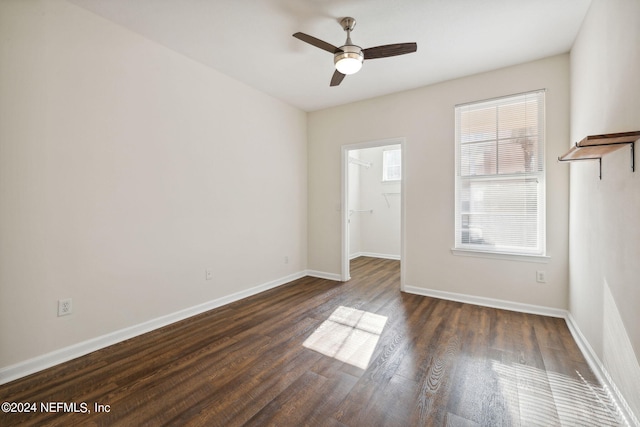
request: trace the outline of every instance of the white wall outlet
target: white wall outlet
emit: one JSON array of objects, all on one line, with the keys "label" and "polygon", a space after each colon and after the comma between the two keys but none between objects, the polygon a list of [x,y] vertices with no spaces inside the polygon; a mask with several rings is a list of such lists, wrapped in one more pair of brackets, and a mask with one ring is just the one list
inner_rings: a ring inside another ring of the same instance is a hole
[{"label": "white wall outlet", "polygon": [[213,278],[213,273],[212,269],[206,269],[205,272],[205,279],[208,280],[212,280]]},{"label": "white wall outlet", "polygon": [[72,299],[70,298],[66,298],[68,299],[64,299],[58,300],[58,317],[68,315],[72,313]]},{"label": "white wall outlet", "polygon": [[539,283],[546,283],[546,272],[544,271],[536,271],[536,281]]},{"label": "white wall outlet", "polygon": [[284,258],[284,263],[287,264],[289,263],[289,258],[290,257],[286,256]]}]

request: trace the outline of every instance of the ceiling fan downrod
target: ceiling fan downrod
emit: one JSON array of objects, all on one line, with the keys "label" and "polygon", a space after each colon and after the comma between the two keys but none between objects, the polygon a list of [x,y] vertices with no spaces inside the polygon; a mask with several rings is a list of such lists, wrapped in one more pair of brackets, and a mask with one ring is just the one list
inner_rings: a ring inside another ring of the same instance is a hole
[{"label": "ceiling fan downrod", "polygon": [[343,28],[347,33],[347,39],[345,44],[347,45],[351,45],[353,44],[351,40],[350,35],[351,31],[355,28],[356,22],[355,18],[350,17],[346,17],[341,20],[341,24]]}]

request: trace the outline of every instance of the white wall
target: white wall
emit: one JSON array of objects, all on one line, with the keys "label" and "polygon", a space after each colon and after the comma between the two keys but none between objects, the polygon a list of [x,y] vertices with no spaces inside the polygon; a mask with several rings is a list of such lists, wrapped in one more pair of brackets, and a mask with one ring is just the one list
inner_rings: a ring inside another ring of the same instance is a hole
[{"label": "white wall", "polygon": [[[310,113],[308,122],[309,180],[309,268],[335,274],[340,274],[340,158],[342,145],[399,137],[407,138],[403,153],[405,159],[404,184],[406,211],[406,239],[403,263],[405,270],[404,283],[417,289],[428,289],[491,298],[566,310],[568,303],[568,168],[555,160],[565,150],[569,139],[569,55],[561,55],[538,61],[374,99]],[[548,264],[455,256],[451,253],[454,237],[454,108],[456,104],[538,89],[547,89],[547,219],[547,251],[551,259]],[[535,272],[540,269],[547,270],[548,284],[537,284]]]},{"label": "white wall", "polygon": [[[400,196],[401,182],[382,182],[382,154],[384,150],[394,148],[399,149],[401,145],[392,145],[360,149],[351,151],[360,159],[372,165],[368,168],[357,166],[355,170],[350,168],[350,186],[352,179],[358,181],[357,186],[358,190],[354,197],[349,199],[350,205],[349,209],[372,210],[372,213],[355,213],[350,216],[350,233],[353,233],[354,248],[350,248],[350,255],[361,255],[395,259],[400,259],[401,249],[401,200]],[[392,193],[385,198],[383,193]]]},{"label": "white wall", "polygon": [[[0,8],[0,368],[127,327],[306,270],[307,188],[306,114],[189,59],[61,0],[2,0]],[[73,297],[73,315],[57,318],[57,299]],[[213,269],[214,280],[205,281],[205,268]]]},{"label": "white wall", "polygon": [[[631,173],[629,149],[622,149],[603,158],[603,178],[598,180],[598,162],[571,164],[570,311],[585,337],[635,414],[640,417],[640,252],[640,156],[636,153],[636,173]],[[571,141],[578,141],[588,135],[640,130],[640,0],[594,0],[571,53]]]}]

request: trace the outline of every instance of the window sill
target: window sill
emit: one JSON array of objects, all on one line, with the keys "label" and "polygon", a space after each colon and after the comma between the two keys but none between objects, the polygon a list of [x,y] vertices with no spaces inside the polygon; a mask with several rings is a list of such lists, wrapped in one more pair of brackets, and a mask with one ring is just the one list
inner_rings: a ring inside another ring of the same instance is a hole
[{"label": "window sill", "polygon": [[509,253],[491,252],[467,249],[460,249],[452,248],[451,250],[452,254],[459,256],[477,257],[484,258],[518,261],[538,263],[547,263],[550,261],[551,257],[544,255],[537,255],[517,254]]}]

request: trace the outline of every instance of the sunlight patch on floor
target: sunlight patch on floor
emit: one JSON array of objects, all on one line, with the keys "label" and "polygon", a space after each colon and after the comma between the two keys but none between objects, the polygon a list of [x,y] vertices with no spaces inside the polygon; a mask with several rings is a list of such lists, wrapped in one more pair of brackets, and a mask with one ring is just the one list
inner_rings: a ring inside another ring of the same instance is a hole
[{"label": "sunlight patch on floor", "polygon": [[576,371],[577,379],[558,373],[545,371],[534,367],[518,364],[507,365],[493,360],[492,368],[497,373],[503,392],[510,396],[517,396],[520,419],[523,425],[562,426],[617,426],[624,425],[616,406],[605,389],[598,385],[591,384],[587,381]]},{"label": "sunlight patch on floor", "polygon": [[305,347],[362,369],[366,369],[368,365],[387,320],[387,317],[349,307],[339,306],[327,320],[323,322],[303,344]]}]

